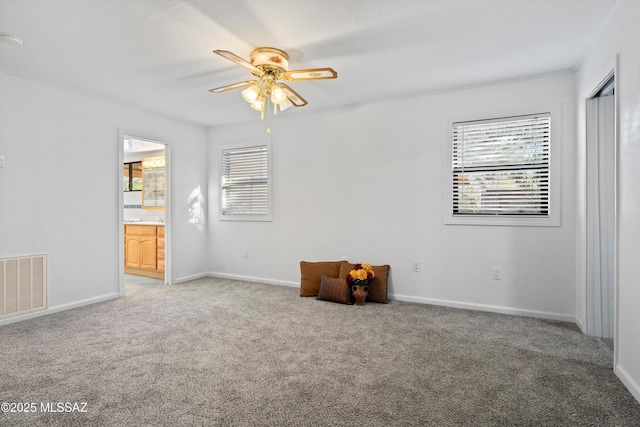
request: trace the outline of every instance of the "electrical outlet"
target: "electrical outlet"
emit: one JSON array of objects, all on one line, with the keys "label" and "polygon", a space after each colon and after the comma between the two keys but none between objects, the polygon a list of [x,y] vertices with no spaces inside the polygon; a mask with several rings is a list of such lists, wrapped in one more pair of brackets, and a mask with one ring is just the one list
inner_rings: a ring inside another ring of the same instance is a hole
[{"label": "electrical outlet", "polygon": [[243,249],[242,252],[242,258],[248,258],[248,253],[247,249]]},{"label": "electrical outlet", "polygon": [[496,280],[500,280],[501,278],[501,268],[499,267],[493,267],[492,270],[492,279]]},{"label": "electrical outlet", "polygon": [[419,272],[420,270],[420,262],[416,262],[418,261],[412,263],[412,271],[415,272]]}]

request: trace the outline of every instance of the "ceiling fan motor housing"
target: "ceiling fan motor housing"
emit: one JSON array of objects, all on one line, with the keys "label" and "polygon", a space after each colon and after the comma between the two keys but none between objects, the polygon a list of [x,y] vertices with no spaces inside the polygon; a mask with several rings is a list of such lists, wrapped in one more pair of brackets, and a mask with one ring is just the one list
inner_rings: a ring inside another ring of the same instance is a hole
[{"label": "ceiling fan motor housing", "polygon": [[250,63],[255,66],[267,70],[270,68],[276,68],[280,71],[286,72],[288,69],[289,61],[289,57],[287,53],[279,49],[267,47],[261,47],[253,50],[250,55]]}]

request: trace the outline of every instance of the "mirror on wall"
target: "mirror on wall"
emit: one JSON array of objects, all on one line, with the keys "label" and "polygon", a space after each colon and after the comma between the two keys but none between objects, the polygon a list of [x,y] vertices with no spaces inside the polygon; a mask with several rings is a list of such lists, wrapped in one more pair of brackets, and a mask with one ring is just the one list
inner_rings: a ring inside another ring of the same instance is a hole
[{"label": "mirror on wall", "polygon": [[142,189],[143,193],[142,202],[142,209],[164,209],[166,196],[166,184],[165,161],[165,157],[150,157],[141,159],[142,171]]},{"label": "mirror on wall", "polygon": [[125,192],[134,191],[142,191],[142,162],[138,161],[136,162],[130,162],[124,163],[123,168],[123,188]]}]

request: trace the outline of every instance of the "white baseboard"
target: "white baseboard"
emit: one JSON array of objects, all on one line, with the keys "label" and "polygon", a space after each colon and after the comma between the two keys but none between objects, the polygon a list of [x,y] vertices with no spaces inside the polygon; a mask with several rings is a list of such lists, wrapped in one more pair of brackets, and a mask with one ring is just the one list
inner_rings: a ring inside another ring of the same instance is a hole
[{"label": "white baseboard", "polygon": [[579,328],[582,333],[586,335],[587,335],[587,332],[585,327],[581,321],[576,315],[574,321]]},{"label": "white baseboard", "polygon": [[255,277],[223,273],[213,272],[209,272],[207,276],[212,277],[244,281],[253,282],[263,283],[281,286],[294,287],[300,287],[300,282],[298,281],[294,282],[271,279],[267,279],[259,277]]},{"label": "white baseboard", "polygon": [[175,284],[176,282],[176,284],[185,282],[202,278],[207,277],[210,275],[207,273],[199,273],[193,275],[181,277],[182,278],[176,278]]},{"label": "white baseboard", "polygon": [[39,311],[0,320],[0,326],[18,322],[59,312],[71,309],[93,304],[113,299],[120,297],[119,293],[112,293],[71,303],[58,305]]},{"label": "white baseboard", "polygon": [[[578,323],[575,316],[555,313],[498,306],[466,303],[448,300],[444,300],[396,294],[390,294],[388,298],[403,301],[465,309],[524,316]],[[52,307],[45,310],[30,313],[6,319],[0,320],[0,326],[79,307],[109,300],[120,297],[118,292],[97,297]],[[206,277],[213,277],[291,287],[300,287],[300,282],[295,282],[232,274],[215,272],[209,272],[183,277],[176,279],[176,283],[181,283]],[[624,375],[629,378],[629,385],[623,380],[628,388],[635,387],[635,397],[640,396],[640,388],[626,373],[623,368],[615,368],[621,370],[619,375]]]},{"label": "white baseboard", "polygon": [[[476,304],[466,303],[448,300],[444,300],[396,294],[389,294],[389,299],[396,299],[400,301],[412,302],[424,304],[445,306],[449,307],[498,313],[562,321],[572,323],[576,323],[576,317],[572,315],[540,311],[490,305]],[[253,282],[292,287],[300,287],[299,281],[294,282],[239,275],[215,272],[209,272],[207,276],[220,278]]]},{"label": "white baseboard", "polygon": [[637,401],[640,403],[640,385],[631,377],[627,371],[618,364],[614,368],[614,372],[616,375],[626,387]]},{"label": "white baseboard", "polygon": [[531,317],[575,323],[576,319],[575,316],[557,313],[548,312],[507,307],[481,304],[466,303],[448,300],[444,300],[395,294],[391,294],[388,299],[395,299],[400,301],[413,302],[424,304],[436,305],[457,308],[513,315]]}]

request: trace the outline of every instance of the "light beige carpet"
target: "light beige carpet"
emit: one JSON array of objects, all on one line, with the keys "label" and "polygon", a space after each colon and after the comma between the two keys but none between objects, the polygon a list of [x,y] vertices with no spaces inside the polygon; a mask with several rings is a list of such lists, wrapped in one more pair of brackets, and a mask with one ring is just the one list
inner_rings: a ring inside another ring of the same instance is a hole
[{"label": "light beige carpet", "polygon": [[[573,324],[391,301],[388,305],[368,303],[362,308],[298,297],[299,289],[219,279],[203,279],[178,285],[135,285],[124,298],[0,327],[0,402],[37,403],[36,413],[0,413],[1,426],[75,425],[108,426],[533,426],[640,426],[640,406],[611,371],[611,350],[603,341],[582,335]],[[41,403],[86,403],[85,412],[42,412]]]}]

